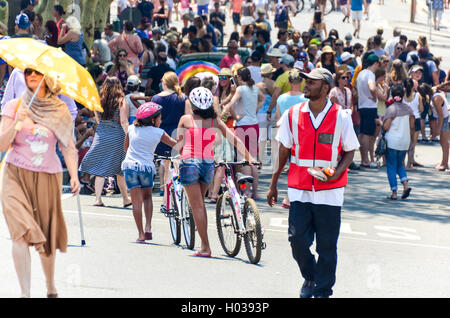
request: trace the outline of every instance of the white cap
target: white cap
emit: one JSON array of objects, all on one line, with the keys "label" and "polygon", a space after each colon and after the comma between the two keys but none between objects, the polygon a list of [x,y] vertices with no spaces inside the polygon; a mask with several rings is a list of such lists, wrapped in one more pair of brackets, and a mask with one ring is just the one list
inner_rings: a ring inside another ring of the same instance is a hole
[{"label": "white cap", "polygon": [[346,60],[353,59],[355,57],[354,54],[352,54],[348,52],[343,52],[340,57],[342,61],[343,62],[348,61]]}]

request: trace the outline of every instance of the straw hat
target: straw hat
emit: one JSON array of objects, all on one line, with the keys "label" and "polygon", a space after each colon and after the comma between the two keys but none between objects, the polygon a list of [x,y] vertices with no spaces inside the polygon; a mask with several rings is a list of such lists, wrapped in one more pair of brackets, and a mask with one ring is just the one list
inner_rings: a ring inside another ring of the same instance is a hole
[{"label": "straw hat", "polygon": [[231,69],[227,68],[222,68],[219,73],[218,76],[230,76],[231,78],[232,74]]},{"label": "straw hat", "polygon": [[260,70],[261,75],[264,75],[272,73],[276,71],[276,67],[275,69],[271,64],[267,63],[261,65],[261,72]]},{"label": "straw hat", "polygon": [[324,46],[324,48],[322,50],[322,54],[331,53],[334,55],[337,53],[331,48],[331,47],[327,45],[328,46]]}]

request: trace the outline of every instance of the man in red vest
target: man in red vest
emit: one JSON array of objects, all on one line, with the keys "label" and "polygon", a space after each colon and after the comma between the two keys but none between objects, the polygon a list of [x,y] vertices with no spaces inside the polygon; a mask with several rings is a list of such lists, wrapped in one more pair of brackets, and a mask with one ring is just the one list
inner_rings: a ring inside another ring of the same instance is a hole
[{"label": "man in red vest", "polygon": [[[277,139],[280,143],[278,169],[273,175],[267,196],[268,204],[272,207],[277,201],[277,185],[281,172],[290,156],[290,165],[288,179],[288,195],[291,202],[289,216],[289,238],[294,258],[298,263],[302,275],[305,280],[300,293],[301,298],[320,297],[325,298],[332,295],[332,288],[336,280],[337,244],[340,229],[341,209],[344,197],[344,188],[347,183],[347,169],[352,162],[355,150],[360,147],[354,130],[350,113],[339,105],[331,103],[327,96],[333,85],[333,75],[325,68],[317,68],[308,73],[300,73],[306,81],[304,94],[308,101],[293,106],[281,116]],[[324,173],[325,181],[314,178],[307,170],[313,166],[316,170],[331,168],[335,172],[330,177]],[[316,235],[316,250],[319,256],[317,261],[309,249]]]}]

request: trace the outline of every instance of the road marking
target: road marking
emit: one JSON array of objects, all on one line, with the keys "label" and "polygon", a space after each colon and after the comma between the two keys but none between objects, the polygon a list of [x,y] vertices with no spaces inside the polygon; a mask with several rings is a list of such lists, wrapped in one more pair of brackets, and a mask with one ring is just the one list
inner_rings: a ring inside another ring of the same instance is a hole
[{"label": "road marking", "polygon": [[[341,234],[340,239],[356,240],[369,242],[408,246],[430,248],[450,250],[450,246],[442,246],[426,244],[422,244],[406,242],[400,242],[384,240],[372,239],[357,237],[343,236]],[[83,215],[98,217],[109,217],[118,218],[133,219],[133,216],[121,215],[116,215],[99,213],[91,212],[82,212]],[[265,229],[265,232],[270,232],[287,234],[287,230]],[[359,232],[355,232],[351,231],[351,228],[347,227],[348,232],[342,234],[351,234],[364,235],[367,233]],[[63,212],[71,214],[78,214],[78,211],[68,210],[63,210]],[[151,220],[158,223],[162,223],[166,220],[162,219],[154,218]],[[208,223],[208,227],[216,228],[216,225],[212,223]],[[412,229],[406,229],[410,230],[416,231]],[[279,217],[274,219],[280,219]],[[343,224],[349,224],[347,223],[341,223]],[[344,225],[344,231],[346,226]],[[392,229],[394,227],[388,227]],[[281,222],[277,220],[276,222]],[[286,225],[282,227],[287,227]],[[400,229],[405,229],[404,227]]]}]

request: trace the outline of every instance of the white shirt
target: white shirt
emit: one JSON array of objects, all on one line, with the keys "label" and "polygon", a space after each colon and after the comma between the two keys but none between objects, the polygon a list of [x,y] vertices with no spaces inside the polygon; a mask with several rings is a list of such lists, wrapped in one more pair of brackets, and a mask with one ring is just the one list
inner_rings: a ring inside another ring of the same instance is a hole
[{"label": "white shirt", "polygon": [[262,67],[258,66],[251,65],[247,67],[249,70],[251,74],[251,76],[255,83],[256,84],[257,84],[263,81],[261,74],[261,68]]},{"label": "white shirt", "polygon": [[155,174],[154,156],[154,152],[161,139],[162,135],[164,134],[164,130],[153,126],[137,127],[133,125],[128,126],[129,146],[125,158],[122,164],[122,170],[129,169],[140,171],[145,171],[151,168]]},{"label": "white shirt", "polygon": [[259,123],[256,115],[257,111],[256,111],[258,103],[258,94],[259,90],[257,86],[253,84],[252,88],[246,85],[238,86],[237,90],[239,90],[241,94],[240,102],[236,103],[235,110],[236,114],[243,116],[238,122],[237,120],[235,126],[255,125]]},{"label": "white shirt", "polygon": [[385,48],[384,48],[387,53],[391,56],[394,54],[395,46],[400,40],[400,36],[398,36],[391,39],[385,44]]},{"label": "white shirt", "polygon": [[[344,188],[339,188],[327,190],[315,191],[302,190],[293,188],[288,188],[288,195],[290,202],[299,201],[305,203],[322,204],[334,206],[342,206],[344,199]],[[342,119],[342,125],[341,140],[344,152],[352,151],[359,148],[359,143],[353,127],[351,116],[348,112],[339,112]],[[280,126],[276,138],[285,148],[293,148],[294,140],[290,127],[289,118],[289,113],[287,110],[282,116],[280,120]],[[308,101],[302,112],[309,112],[312,124],[316,129],[319,127],[332,104],[328,98],[327,104],[323,111],[315,118],[310,110]]]},{"label": "white shirt", "polygon": [[369,82],[376,83],[375,74],[371,70],[367,69],[361,71],[357,78],[358,105],[360,109],[363,108],[377,108],[378,100],[374,101],[371,93],[369,87]]}]

